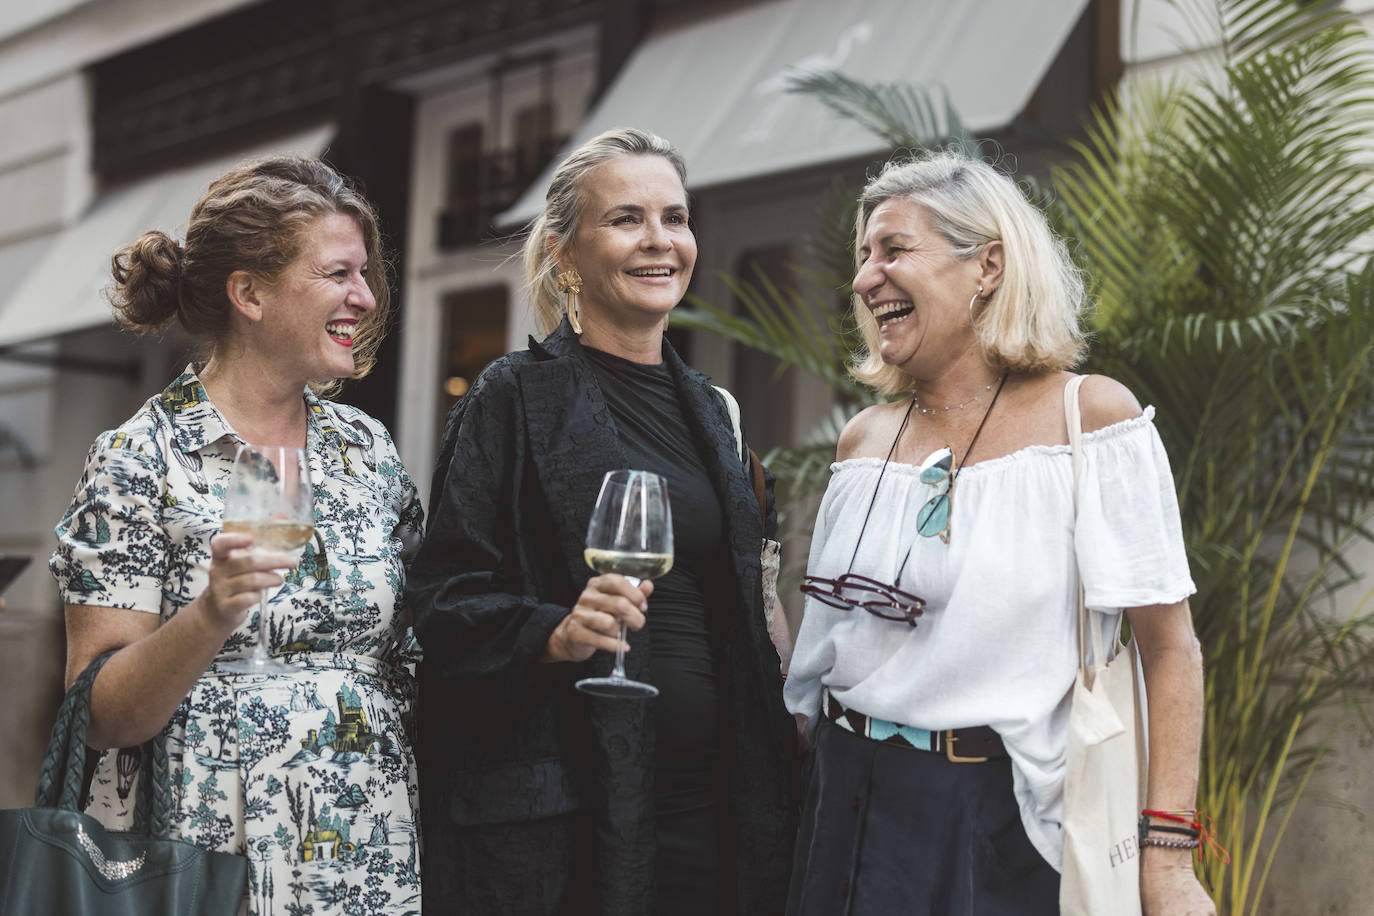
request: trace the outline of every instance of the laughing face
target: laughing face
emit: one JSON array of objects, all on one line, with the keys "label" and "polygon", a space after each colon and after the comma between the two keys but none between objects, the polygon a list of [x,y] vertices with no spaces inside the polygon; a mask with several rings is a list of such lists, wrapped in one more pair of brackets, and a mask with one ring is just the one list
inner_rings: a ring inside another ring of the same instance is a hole
[{"label": "laughing face", "polygon": [[881,360],[916,378],[929,378],[958,356],[978,346],[969,319],[969,299],[978,289],[984,271],[979,258],[962,261],[955,258],[948,242],[931,228],[923,206],[906,198],[892,198],[879,205],[870,215],[859,252],[859,266],[852,287],[878,323]]},{"label": "laughing face", "polygon": [[651,155],[623,155],[589,171],[581,181],[582,212],[580,221],[559,262],[559,269],[575,268],[584,280],[579,304],[583,327],[593,327],[600,323],[631,329],[659,323],[685,295],[695,262],[697,245],[688,224],[686,193],[673,165],[664,157]]},{"label": "laughing face", "polygon": [[367,252],[361,228],[352,217],[337,212],[317,218],[305,231],[300,252],[264,294],[261,346],[281,351],[284,361],[309,381],[349,377],[354,372],[353,341],[361,320],[376,307],[376,300],[367,283]]}]

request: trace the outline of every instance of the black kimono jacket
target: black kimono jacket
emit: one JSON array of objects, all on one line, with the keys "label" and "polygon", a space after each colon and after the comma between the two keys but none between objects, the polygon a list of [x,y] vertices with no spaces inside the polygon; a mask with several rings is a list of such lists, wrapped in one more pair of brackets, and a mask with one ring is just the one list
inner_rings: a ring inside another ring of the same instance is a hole
[{"label": "black kimono jacket", "polygon": [[[596,862],[602,914],[648,914],[651,909],[654,853],[654,719],[651,701],[593,698],[572,687],[580,677],[608,674],[612,655],[600,651],[584,664],[538,662],[550,635],[571,608],[591,574],[583,559],[587,523],[605,472],[628,465],[610,412],[578,338],[564,321],[547,339],[489,365],[448,418],[430,501],[426,540],[408,576],[408,599],[424,654],[420,668],[419,739],[422,826],[426,837],[465,826],[528,821],[575,811],[592,812],[597,824]],[[783,912],[796,825],[796,729],[782,701],[779,662],[766,629],[761,594],[760,543],[777,528],[770,497],[765,527],[723,403],[704,375],[686,366],[665,340],[662,352],[722,507],[736,580],[737,605],[712,616],[720,643],[721,705],[730,788],[721,814],[729,822],[738,913],[756,916]],[[629,635],[628,676],[644,679],[651,651],[649,627]],[[445,862],[425,862],[426,884],[446,869]]]}]

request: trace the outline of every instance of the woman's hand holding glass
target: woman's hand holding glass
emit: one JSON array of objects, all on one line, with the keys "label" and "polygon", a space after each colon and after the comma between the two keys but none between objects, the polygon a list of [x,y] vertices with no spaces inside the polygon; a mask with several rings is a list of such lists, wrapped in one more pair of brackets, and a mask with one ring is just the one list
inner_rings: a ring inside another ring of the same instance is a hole
[{"label": "woman's hand holding glass", "polygon": [[[589,521],[584,560],[603,577],[615,576],[635,588],[647,580],[665,575],[671,570],[674,558],[672,520],[666,481],[658,475],[642,470],[623,469],[607,471]],[[626,630],[629,620],[621,617],[613,667],[609,676],[585,678],[576,682],[577,689],[596,696],[612,698],[650,698],[659,694],[653,685],[627,678],[624,667],[624,655],[628,647]]]},{"label": "woman's hand holding glass", "polygon": [[586,661],[599,649],[615,654],[615,664],[609,676],[585,678],[576,682],[577,689],[603,697],[654,697],[659,692],[651,685],[626,678],[623,654],[628,650],[627,631],[644,627],[647,599],[653,590],[652,579],[671,570],[673,559],[672,523],[666,482],[656,474],[637,470],[607,471],[590,519],[584,559],[599,575],[589,579],[576,604],[551,635],[541,657],[542,661]]},{"label": "woman's hand holding glass", "polygon": [[[284,551],[297,551],[310,540],[314,531],[313,491],[308,451],[294,447],[242,445],[238,450],[226,490],[223,527],[225,533],[245,533],[253,538],[251,551],[267,562]],[[278,576],[277,581],[262,586],[259,591],[258,637],[251,656],[222,664],[225,671],[249,674],[289,673],[295,669],[271,656],[269,649],[271,637],[267,612],[269,587],[282,584]],[[274,568],[295,566],[295,557],[290,562]],[[260,570],[250,569],[255,581]]]},{"label": "woman's hand holding glass", "polygon": [[255,605],[259,603],[262,590],[279,587],[284,582],[280,571],[295,568],[299,560],[298,554],[279,551],[253,549],[255,539],[247,533],[221,532],[210,540],[211,557],[207,585],[197,600],[213,624],[225,630],[225,635],[242,625]]},{"label": "woman's hand holding glass", "polygon": [[544,653],[544,661],[585,661],[599,649],[613,653],[620,649],[620,626],[636,631],[644,627],[647,598],[653,591],[653,581],[645,580],[637,586],[624,576],[613,574],[594,576],[587,583],[569,615],[563,619],[551,635]]}]

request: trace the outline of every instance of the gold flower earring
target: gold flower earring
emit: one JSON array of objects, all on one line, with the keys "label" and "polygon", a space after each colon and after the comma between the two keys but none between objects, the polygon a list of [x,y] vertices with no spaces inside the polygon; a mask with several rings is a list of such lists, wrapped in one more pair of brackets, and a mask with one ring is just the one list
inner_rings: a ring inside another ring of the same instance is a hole
[{"label": "gold flower earring", "polygon": [[574,268],[560,273],[556,277],[557,288],[564,296],[565,311],[572,329],[578,335],[582,334],[578,311],[578,298],[581,292],[582,280],[579,274]]}]

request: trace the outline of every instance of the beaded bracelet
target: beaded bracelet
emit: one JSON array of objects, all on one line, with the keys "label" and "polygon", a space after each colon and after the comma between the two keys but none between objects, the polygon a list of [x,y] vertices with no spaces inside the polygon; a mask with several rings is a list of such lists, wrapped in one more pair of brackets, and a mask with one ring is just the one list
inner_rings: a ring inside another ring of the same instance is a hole
[{"label": "beaded bracelet", "polygon": [[1140,816],[1138,823],[1138,839],[1143,842],[1150,833],[1167,833],[1179,835],[1192,839],[1199,839],[1201,835],[1201,829],[1192,825],[1184,826],[1174,826],[1152,823],[1149,816],[1153,812],[1143,812]]},{"label": "beaded bracelet", "polygon": [[1200,841],[1196,838],[1185,840],[1173,840],[1159,837],[1147,836],[1140,841],[1141,847],[1151,846],[1185,850],[1199,849]]}]

